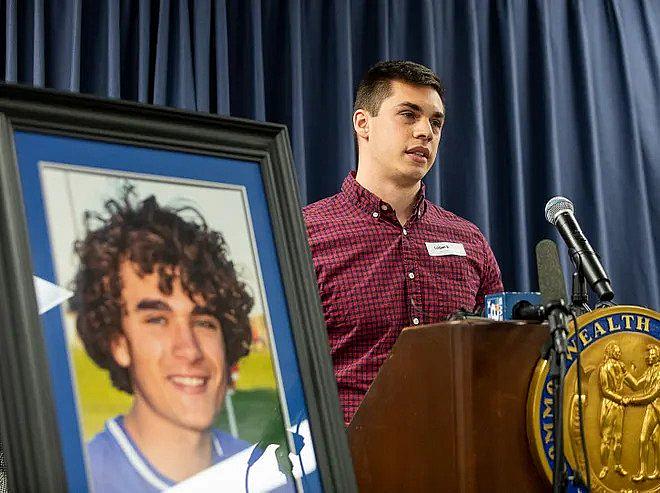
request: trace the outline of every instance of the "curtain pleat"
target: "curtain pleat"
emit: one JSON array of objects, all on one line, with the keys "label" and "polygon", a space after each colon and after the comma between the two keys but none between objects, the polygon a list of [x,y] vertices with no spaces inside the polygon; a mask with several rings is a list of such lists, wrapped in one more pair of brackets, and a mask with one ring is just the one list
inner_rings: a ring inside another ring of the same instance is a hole
[{"label": "curtain pleat", "polygon": [[[304,120],[305,122],[305,107],[303,77],[304,66],[303,61],[303,47],[302,18],[302,9],[301,0],[291,0],[287,6],[288,20],[290,68],[289,73],[291,96],[289,107],[291,115],[289,129],[294,155],[294,163],[299,183],[307,183],[307,168],[303,165],[306,161]],[[300,200],[304,203],[308,202],[306,187],[302,187]]]},{"label": "curtain pleat", "polygon": [[228,2],[227,7],[229,58],[230,103],[233,115],[260,120],[265,120],[265,95],[263,62],[262,21],[262,15],[261,2],[253,0],[242,2]]},{"label": "curtain pleat", "polygon": [[[69,24],[70,30],[69,40],[70,46],[70,59],[68,69],[68,90],[76,92],[80,90],[80,54],[81,46],[82,6],[82,0],[71,0],[67,2],[69,9],[64,11],[65,15],[69,14],[66,18],[65,24]],[[55,24],[51,27],[56,30],[60,27]],[[66,30],[64,35],[66,36]]]},{"label": "curtain pleat", "polygon": [[215,92],[216,90],[217,113],[225,115],[230,115],[230,83],[231,77],[229,65],[227,17],[227,10],[225,0],[215,0],[214,8],[215,30],[215,65],[216,71],[215,75],[216,83]]},{"label": "curtain pleat", "polygon": [[[333,97],[330,103],[335,113],[331,118],[325,119],[325,123],[336,139],[335,147],[341,151],[335,157],[336,163],[333,167],[338,171],[342,180],[350,170],[355,168],[356,159],[352,147],[345,144],[353,141],[352,109],[354,97],[354,90],[356,82],[353,75],[352,56],[353,51],[352,28],[352,14],[349,0],[340,0],[333,3],[334,7],[331,17],[333,26],[330,35],[335,49],[331,51],[331,55],[329,59],[328,74],[318,87],[318,91],[329,91]],[[329,148],[321,142],[320,152],[326,153]]]},{"label": "curtain pleat", "polygon": [[[461,16],[465,34],[464,45],[467,49],[467,55],[465,59],[465,72],[463,76],[466,80],[466,102],[469,106],[470,112],[468,116],[471,120],[470,124],[474,130],[472,166],[474,180],[465,179],[464,183],[472,183],[476,192],[474,204],[492,204],[489,170],[486,156],[485,127],[485,117],[483,109],[484,94],[482,86],[482,76],[481,59],[479,51],[479,32],[477,27],[476,6],[473,0],[469,0],[468,4],[463,6],[467,9]],[[471,214],[475,221],[485,227],[483,231],[487,238],[492,238],[491,206],[485,207],[473,207]],[[440,66],[447,66],[445,63]]]},{"label": "curtain pleat", "polygon": [[44,13],[43,0],[34,0],[34,6],[32,42],[32,84],[36,87],[43,87],[45,83],[45,73],[44,50],[43,41],[44,43]]},{"label": "curtain pleat", "polygon": [[8,0],[6,6],[6,13],[5,17],[6,21],[5,34],[6,34],[5,57],[5,79],[9,82],[17,82],[18,77],[17,72],[17,50],[18,46],[17,33],[17,11],[16,0]]},{"label": "curtain pleat", "polygon": [[194,20],[193,24],[194,28],[194,64],[196,107],[198,111],[210,112],[209,95],[210,82],[209,77],[210,57],[211,13],[211,5],[210,0],[200,0],[194,3]]},{"label": "curtain pleat", "polygon": [[115,98],[120,98],[121,77],[120,64],[120,15],[119,4],[114,0],[106,0],[107,10],[107,41],[108,76],[107,79],[108,86],[107,93],[108,97]]},{"label": "curtain pleat", "polygon": [[142,103],[149,103],[150,71],[150,48],[151,38],[150,34],[151,14],[149,0],[139,0],[138,17],[137,66],[137,100]]},{"label": "curtain pleat", "polygon": [[[571,198],[585,233],[601,255],[613,281],[618,302],[660,306],[659,248],[660,199],[660,3],[656,0],[557,1],[547,0],[314,0],[27,0],[5,0],[4,63],[4,80],[194,110],[278,122],[288,125],[302,203],[308,203],[337,192],[346,173],[357,165],[351,116],[355,87],[367,68],[378,60],[406,58],[423,63],[438,71],[446,86],[447,117],[437,164],[425,179],[429,198],[476,223],[488,238],[500,262],[506,287],[511,290],[536,289],[534,246],[543,237],[560,238],[543,218],[543,206],[550,197],[560,194]],[[560,249],[568,273],[569,261],[565,248]]]},{"label": "curtain pleat", "polygon": [[190,18],[190,13],[187,0],[178,0],[178,12],[173,15],[176,21],[175,28],[175,32],[171,37],[171,41],[170,48],[172,51],[169,58],[174,67],[170,67],[166,76],[169,77],[174,76],[172,91],[174,92],[175,106],[184,109],[194,110],[196,101],[196,82],[194,78],[193,67],[193,61],[194,57],[191,39]]},{"label": "curtain pleat", "polygon": [[158,12],[158,18],[156,40],[156,50],[153,89],[153,103],[157,105],[175,105],[175,101],[168,101],[167,96],[167,86],[169,81],[168,64],[170,35],[169,31],[170,7],[170,0],[161,0]]}]

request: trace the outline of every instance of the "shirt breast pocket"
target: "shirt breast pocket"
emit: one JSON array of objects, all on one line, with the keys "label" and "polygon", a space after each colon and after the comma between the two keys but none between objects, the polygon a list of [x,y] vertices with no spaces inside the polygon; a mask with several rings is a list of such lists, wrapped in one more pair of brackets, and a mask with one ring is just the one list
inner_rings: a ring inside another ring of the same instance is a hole
[{"label": "shirt breast pocket", "polygon": [[432,266],[432,278],[438,289],[438,294],[446,307],[445,309],[451,312],[461,309],[473,310],[480,284],[480,277],[477,267],[472,260],[467,257],[461,256],[444,256],[433,259]]}]

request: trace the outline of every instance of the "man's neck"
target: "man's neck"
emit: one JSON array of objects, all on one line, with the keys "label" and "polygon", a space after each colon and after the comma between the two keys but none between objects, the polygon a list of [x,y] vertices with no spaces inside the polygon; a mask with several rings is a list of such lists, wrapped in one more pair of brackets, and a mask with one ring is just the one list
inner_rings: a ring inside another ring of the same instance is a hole
[{"label": "man's neck", "polygon": [[157,470],[166,477],[176,482],[181,481],[198,473],[212,465],[212,443],[210,431],[200,432],[182,428],[161,416],[142,411],[139,406],[134,405],[130,412],[125,416],[124,424],[127,431],[142,453]]},{"label": "man's neck", "polygon": [[411,216],[413,212],[421,185],[421,182],[415,182],[409,185],[399,184],[366,172],[361,173],[359,165],[355,180],[363,187],[378,197],[392,206],[401,225],[404,225]]}]

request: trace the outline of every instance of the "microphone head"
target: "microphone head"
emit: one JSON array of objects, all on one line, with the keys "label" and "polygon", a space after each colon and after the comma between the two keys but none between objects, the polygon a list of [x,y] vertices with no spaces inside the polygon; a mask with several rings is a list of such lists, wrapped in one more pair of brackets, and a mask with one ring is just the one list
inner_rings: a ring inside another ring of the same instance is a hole
[{"label": "microphone head", "polygon": [[568,199],[564,197],[560,196],[555,196],[548,201],[545,207],[545,214],[547,221],[554,225],[558,216],[563,213],[566,212],[574,213],[574,207],[572,202]]}]

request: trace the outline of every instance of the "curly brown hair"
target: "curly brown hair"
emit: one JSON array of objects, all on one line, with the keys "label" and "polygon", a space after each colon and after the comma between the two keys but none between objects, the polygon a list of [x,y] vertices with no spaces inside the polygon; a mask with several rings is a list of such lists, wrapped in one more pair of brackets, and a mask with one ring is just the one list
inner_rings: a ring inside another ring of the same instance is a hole
[{"label": "curly brown hair", "polygon": [[[109,371],[113,386],[132,395],[132,382],[128,370],[118,365],[111,352],[111,343],[122,332],[122,314],[126,312],[121,299],[122,285],[119,270],[122,261],[127,260],[134,263],[140,275],[159,274],[159,289],[166,295],[171,294],[174,278],[178,275],[184,291],[191,297],[200,295],[212,314],[221,322],[228,368],[249,352],[252,336],[248,318],[253,302],[244,283],[238,280],[234,264],[227,258],[226,243],[221,233],[209,229],[204,219],[196,209],[188,207],[178,209],[160,206],[153,195],[134,206],[134,188],[129,185],[124,188],[121,201],[110,200],[105,203],[105,216],[87,211],[85,215],[87,230],[85,238],[75,243],[75,251],[80,259],[80,266],[74,281],[73,307],[77,310],[77,331],[89,355],[97,365]],[[102,224],[96,229],[90,230],[91,219]],[[182,213],[194,215],[194,220],[184,220]]]}]

